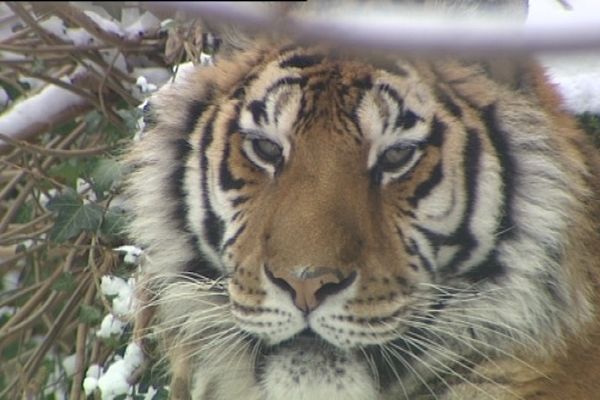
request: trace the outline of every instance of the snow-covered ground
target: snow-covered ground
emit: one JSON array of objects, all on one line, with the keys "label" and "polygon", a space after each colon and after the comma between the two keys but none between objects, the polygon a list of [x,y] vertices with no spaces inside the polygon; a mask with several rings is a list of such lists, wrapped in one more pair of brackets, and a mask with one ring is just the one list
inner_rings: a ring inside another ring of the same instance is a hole
[{"label": "snow-covered ground", "polygon": [[[600,113],[600,42],[598,48],[585,52],[570,52],[563,54],[548,54],[538,56],[545,66],[552,81],[558,85],[565,101],[565,106],[571,111],[577,113],[588,112]],[[600,0],[569,0],[573,10],[565,10],[557,0],[529,0],[530,6],[527,24],[558,24],[564,21],[575,23],[595,21],[600,26]]]}]

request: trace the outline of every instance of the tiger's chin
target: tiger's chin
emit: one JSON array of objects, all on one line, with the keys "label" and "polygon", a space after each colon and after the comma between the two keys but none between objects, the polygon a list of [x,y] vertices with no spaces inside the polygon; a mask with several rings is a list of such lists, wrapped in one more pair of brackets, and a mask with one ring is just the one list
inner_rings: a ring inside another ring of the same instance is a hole
[{"label": "tiger's chin", "polygon": [[268,348],[259,356],[256,366],[257,379],[263,390],[265,400],[287,399],[291,400],[312,399],[325,399],[329,400],[348,399],[365,400],[378,398],[378,385],[363,358],[354,352],[340,349],[320,338],[315,334],[307,330],[287,341],[275,346]]}]

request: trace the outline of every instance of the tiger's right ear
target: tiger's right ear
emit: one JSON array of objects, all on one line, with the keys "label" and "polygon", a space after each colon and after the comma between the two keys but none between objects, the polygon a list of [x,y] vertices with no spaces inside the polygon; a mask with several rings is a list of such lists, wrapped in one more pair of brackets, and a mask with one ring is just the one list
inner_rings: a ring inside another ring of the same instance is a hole
[{"label": "tiger's right ear", "polygon": [[[215,35],[218,41],[217,57],[228,57],[240,52],[256,47],[258,41],[281,39],[282,38],[273,36],[282,34],[268,26],[258,29],[246,28],[236,24],[211,21],[205,19],[201,22],[205,30]],[[268,2],[252,2],[251,7],[252,12],[261,15],[269,14],[274,16],[272,23],[277,26],[278,19],[292,13],[304,3],[296,1],[286,2],[266,1]]]}]

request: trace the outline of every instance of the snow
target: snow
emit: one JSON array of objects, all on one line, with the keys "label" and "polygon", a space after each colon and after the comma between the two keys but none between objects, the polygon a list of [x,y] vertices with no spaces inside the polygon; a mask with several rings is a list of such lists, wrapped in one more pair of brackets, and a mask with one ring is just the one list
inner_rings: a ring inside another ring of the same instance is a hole
[{"label": "snow", "polygon": [[16,307],[5,306],[1,306],[3,307],[0,307],[0,318],[6,315],[7,316],[13,316],[16,311]]},{"label": "snow", "polygon": [[159,29],[160,29],[160,20],[153,15],[149,12],[145,12],[141,17],[131,24],[125,29],[125,37],[130,40],[138,39],[142,37],[151,35]]},{"label": "snow", "polygon": [[157,85],[148,82],[145,76],[139,76],[136,81],[136,84],[140,89],[142,93],[149,93],[153,92],[157,90]]},{"label": "snow", "polygon": [[96,364],[93,364],[88,367],[85,378],[83,382],[83,387],[84,391],[87,396],[91,395],[94,392],[98,386],[98,380],[101,376],[102,370],[100,366]]},{"label": "snow", "polygon": [[66,27],[63,20],[56,16],[51,16],[45,20],[40,22],[38,25],[48,32],[62,39],[68,39],[66,32]]},{"label": "snow", "polygon": [[19,288],[20,280],[20,273],[17,271],[8,271],[3,275],[2,280],[2,285],[3,291],[10,291],[15,290]]},{"label": "snow", "polygon": [[[104,372],[99,365],[93,364],[88,369],[83,384],[84,392],[89,396],[97,389],[101,390],[101,400],[111,400],[120,395],[129,393],[132,387],[129,382],[136,370],[142,365],[144,358],[143,352],[140,346],[135,343],[129,343],[122,358],[118,355],[115,360]],[[146,399],[152,399],[146,395]],[[149,388],[148,393],[152,392]]]},{"label": "snow", "polygon": [[97,381],[97,386],[100,390],[102,395],[102,400],[113,400],[116,396],[128,393],[131,387],[128,381],[132,376],[135,370],[140,367],[144,359],[142,350],[138,344],[134,343],[130,343],[127,347],[123,358],[118,360],[109,366],[109,367],[100,377]]},{"label": "snow", "polygon": [[[597,50],[593,51],[561,54],[541,54],[538,58],[547,71],[549,79],[558,86],[564,100],[564,104],[568,111],[575,113],[591,112],[600,114],[600,56]],[[600,0],[570,0],[573,10],[569,11],[563,8],[558,1],[550,0],[530,1],[529,16],[526,24],[530,26],[550,25],[555,26],[563,23],[578,24],[586,24],[595,23],[600,26]]]},{"label": "snow", "polygon": [[135,282],[133,278],[131,278],[127,281],[119,277],[106,275],[101,278],[101,290],[104,295],[109,296],[115,296],[112,300],[112,310],[115,315],[119,317],[126,318],[132,314],[134,301],[134,286]]},{"label": "snow", "polygon": [[83,196],[84,204],[95,203],[97,199],[96,195],[92,188],[91,184],[87,181],[81,178],[77,178],[76,183],[76,190],[78,194]]},{"label": "snow", "polygon": [[171,78],[171,74],[169,72],[166,68],[158,67],[135,67],[133,70],[132,75],[136,77],[136,78],[143,77],[147,80],[146,81],[157,86],[161,86],[165,83]]},{"label": "snow", "polygon": [[102,31],[115,35],[121,38],[125,36],[120,25],[117,23],[101,16],[95,12],[91,11],[84,11],[84,14],[90,18]]},{"label": "snow", "polygon": [[123,332],[126,324],[120,320],[113,314],[109,312],[104,318],[101,324],[100,328],[96,333],[96,337],[109,338],[112,336],[120,336]]},{"label": "snow", "polygon": [[0,111],[2,111],[10,102],[10,97],[6,91],[5,92],[4,88],[0,87]]},{"label": "snow", "polygon": [[[77,107],[87,104],[87,100],[72,92],[55,85],[48,85],[37,94],[16,103],[4,113],[0,115],[0,132],[6,135],[17,138],[30,130],[35,126],[49,124],[53,117],[60,114],[73,107]],[[74,74],[84,71],[84,68],[78,68]],[[69,77],[64,77],[60,80],[68,81]],[[0,145],[5,142],[0,141]]]},{"label": "snow", "polygon": [[114,249],[116,251],[122,252],[126,253],[124,259],[126,263],[134,264],[138,264],[139,262],[139,258],[143,253],[142,249],[138,247],[130,245],[124,245]]},{"label": "snow", "polygon": [[63,358],[62,362],[62,366],[66,375],[69,376],[73,376],[76,372],[76,364],[77,354],[75,353]]}]

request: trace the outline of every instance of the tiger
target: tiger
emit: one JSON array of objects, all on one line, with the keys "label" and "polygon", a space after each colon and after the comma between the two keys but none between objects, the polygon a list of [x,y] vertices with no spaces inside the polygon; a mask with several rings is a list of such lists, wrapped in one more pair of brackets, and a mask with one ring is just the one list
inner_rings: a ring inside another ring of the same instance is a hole
[{"label": "tiger", "polygon": [[217,58],[214,66],[201,66],[153,95],[145,112],[145,132],[124,159],[131,171],[125,188],[132,215],[128,233],[145,252],[138,283],[139,308],[136,325],[158,337],[169,366],[171,398],[214,400],[370,400],[481,399],[592,400],[600,397],[600,158],[562,106],[559,94],[535,60],[519,60],[515,80],[495,73],[496,60],[359,54],[320,43],[300,43],[290,38],[259,35]]}]

